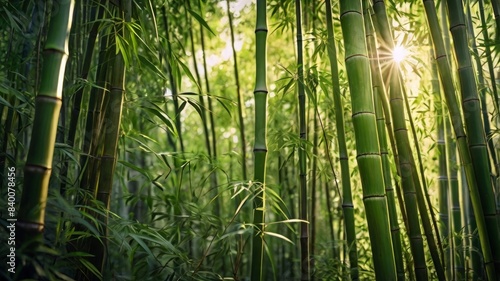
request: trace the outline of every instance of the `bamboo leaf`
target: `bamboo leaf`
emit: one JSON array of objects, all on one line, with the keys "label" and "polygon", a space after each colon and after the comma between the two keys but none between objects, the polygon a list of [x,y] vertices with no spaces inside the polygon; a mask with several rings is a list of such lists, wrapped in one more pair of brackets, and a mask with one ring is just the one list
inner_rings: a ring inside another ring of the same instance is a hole
[{"label": "bamboo leaf", "polygon": [[149,179],[151,178],[146,170],[139,167],[129,162],[120,160],[117,162],[129,168],[138,172],[143,175]]},{"label": "bamboo leaf", "polygon": [[187,9],[188,12],[204,27],[213,35],[215,36],[215,34],[211,29],[208,24],[199,14],[194,11],[190,9]]},{"label": "bamboo leaf", "polygon": [[167,80],[167,78],[159,68],[152,62],[144,56],[140,54],[139,53],[137,57],[138,57],[141,64],[144,65],[151,70],[156,74],[162,78],[162,79]]},{"label": "bamboo leaf", "polygon": [[277,233],[273,232],[264,231],[264,235],[268,235],[271,236],[276,237],[290,243],[290,244],[294,245],[294,243],[289,239],[285,236]]}]

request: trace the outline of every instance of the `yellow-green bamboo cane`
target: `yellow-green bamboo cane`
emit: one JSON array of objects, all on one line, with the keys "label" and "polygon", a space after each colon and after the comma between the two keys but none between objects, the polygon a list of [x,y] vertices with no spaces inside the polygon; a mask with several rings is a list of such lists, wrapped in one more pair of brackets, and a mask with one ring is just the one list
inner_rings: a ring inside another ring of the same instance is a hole
[{"label": "yellow-green bamboo cane", "polygon": [[396,271],[390,230],[388,209],[385,194],[384,180],[378,140],[376,120],[374,112],[370,66],[366,44],[361,0],[340,0],[340,18],[345,48],[345,60],[351,98],[353,122],[357,153],[357,158],[363,190],[363,201],[365,207],[374,265],[377,280],[397,280]]},{"label": "yellow-green bamboo cane", "polygon": [[465,134],[460,111],[456,95],[449,62],[440,28],[434,1],[432,0],[423,0],[425,11],[431,34],[440,78],[446,103],[450,114],[449,117],[451,121],[455,136],[461,163],[465,171],[466,181],[468,186],[481,243],[481,248],[483,252],[484,262],[489,280],[496,280],[496,276],[491,251],[489,238],[476,178],[475,170],[472,164],[472,159],[468,147],[467,137]]},{"label": "yellow-green bamboo cane", "polygon": [[339,80],[336,49],[332,17],[332,9],[330,0],[325,0],[326,14],[326,20],[328,36],[328,53],[330,64],[331,77],[333,86],[333,96],[335,116],[335,123],[337,132],[337,136],[341,173],[342,195],[343,200],[342,205],[344,219],[346,238],[348,244],[349,254],[349,261],[351,280],[359,280],[359,273],[357,251],[354,212],[354,207],[351,188],[348,155],[345,137],[344,120],[344,113]]},{"label": "yellow-green bamboo cane", "polygon": [[[33,248],[42,243],[42,234],[44,227],[45,208],[47,201],[48,188],[52,167],[53,156],[57,127],[62,99],[62,92],[65,69],[69,52],[68,47],[68,38],[72,20],[74,1],[64,0],[58,2],[57,9],[53,12],[45,46],[40,89],[35,99],[35,114],[30,144],[24,174],[24,188],[21,199],[17,223],[20,246]],[[30,240],[35,244],[30,246]]]},{"label": "yellow-green bamboo cane", "polygon": [[267,38],[267,23],[266,0],[257,0],[256,5],[256,27],[255,31],[256,37],[256,79],[254,92],[255,106],[255,124],[254,159],[254,179],[256,183],[254,203],[254,217],[253,219],[255,231],[253,238],[251,271],[251,280],[259,281],[263,280],[263,262],[265,209],[265,180],[266,170],[267,148],[266,140],[267,126],[266,114],[267,108],[267,93],[268,95],[266,70],[267,68],[267,48],[266,44]]}]

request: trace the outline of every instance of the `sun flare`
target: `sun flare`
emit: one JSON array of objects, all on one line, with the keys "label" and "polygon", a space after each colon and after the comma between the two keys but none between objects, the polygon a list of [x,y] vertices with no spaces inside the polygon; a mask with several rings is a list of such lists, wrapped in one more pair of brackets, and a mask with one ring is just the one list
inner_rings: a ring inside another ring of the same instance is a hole
[{"label": "sun flare", "polygon": [[394,49],[392,53],[393,59],[396,63],[400,63],[402,61],[407,57],[409,53],[407,49],[404,47],[400,45],[397,45]]}]

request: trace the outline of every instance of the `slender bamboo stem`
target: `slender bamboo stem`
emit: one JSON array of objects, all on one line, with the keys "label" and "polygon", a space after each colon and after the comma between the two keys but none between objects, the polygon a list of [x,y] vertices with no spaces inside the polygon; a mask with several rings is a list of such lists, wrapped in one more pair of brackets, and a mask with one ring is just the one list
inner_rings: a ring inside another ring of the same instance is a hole
[{"label": "slender bamboo stem", "polygon": [[240,141],[242,157],[242,179],[245,180],[247,179],[246,157],[246,141],[244,119],[243,98],[240,89],[240,83],[238,71],[237,56],[235,45],[235,37],[234,32],[232,15],[230,11],[230,1],[226,0],[227,8],[227,13],[229,21],[229,26],[231,38],[231,44],[233,56],[233,63],[235,80],[237,96],[238,112],[238,117],[240,133]]},{"label": "slender bamboo stem", "polygon": [[[208,99],[207,101],[208,103],[209,116],[211,136],[211,149],[213,160],[211,161],[216,161],[218,156],[217,149],[216,123],[215,123],[213,103],[212,100],[210,87],[210,83],[208,75],[208,70],[206,58],[205,45],[204,27],[200,24],[200,39],[202,54],[204,73],[205,88]],[[211,186],[214,186],[214,194],[218,195],[218,180],[217,173],[215,172],[210,175]],[[220,207],[219,198],[217,197],[215,200],[215,213],[217,216],[220,212]],[[202,13],[202,7],[201,0],[198,0],[198,7],[201,15]]]},{"label": "slender bamboo stem", "polygon": [[302,22],[301,1],[299,0],[295,0],[296,22],[297,55],[298,75],[298,84],[297,82],[298,92],[299,118],[299,132],[300,142],[298,150],[299,160],[299,176],[300,180],[299,197],[299,205],[300,213],[299,218],[305,222],[300,222],[300,238],[301,260],[301,280],[309,280],[310,278],[309,236],[308,216],[307,191],[307,184],[306,177],[307,169],[306,146],[307,136],[306,113],[305,115],[306,107],[304,81],[303,65],[302,28]]},{"label": "slender bamboo stem", "polygon": [[259,281],[263,280],[263,259],[265,220],[265,180],[266,170],[267,148],[266,140],[267,126],[266,116],[267,106],[267,77],[266,73],[267,65],[267,48],[266,44],[268,31],[267,26],[266,0],[257,0],[256,30],[255,28],[256,40],[256,80],[254,92],[255,104],[255,129],[254,158],[254,177],[256,184],[254,202],[254,216],[253,220],[255,229],[255,233],[253,237],[251,273],[251,280]]},{"label": "slender bamboo stem", "polygon": [[[200,94],[199,96],[201,116],[203,128],[204,132],[205,144],[207,151],[208,157],[212,158],[211,144],[210,141],[210,134],[208,128],[205,99],[203,94],[201,77],[199,71],[198,64],[198,60],[196,54],[194,38],[193,29],[189,27],[189,36],[191,48],[191,55],[193,59],[193,66],[197,83],[200,90]],[[186,10],[186,20],[190,26],[192,24],[192,20],[188,17],[188,13]],[[190,1],[185,1],[186,9],[190,9]]]},{"label": "slender bamboo stem", "polygon": [[337,134],[337,141],[341,173],[342,195],[342,206],[344,217],[346,236],[349,252],[350,275],[352,280],[359,280],[359,274],[356,239],[356,234],[354,216],[354,206],[352,196],[348,156],[345,134],[344,123],[344,109],[341,96],[337,60],[337,56],[335,42],[332,15],[332,8],[330,0],[325,0],[326,16],[326,21],[328,36],[328,46],[327,50],[330,64],[331,78],[333,86],[333,100],[335,116],[335,122]]}]

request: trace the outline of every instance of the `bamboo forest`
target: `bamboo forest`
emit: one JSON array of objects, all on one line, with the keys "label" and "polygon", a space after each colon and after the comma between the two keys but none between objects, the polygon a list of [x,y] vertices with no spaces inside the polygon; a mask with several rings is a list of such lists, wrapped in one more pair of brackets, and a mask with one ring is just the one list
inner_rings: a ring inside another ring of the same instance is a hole
[{"label": "bamboo forest", "polygon": [[142,280],[188,281],[233,280],[238,281],[373,280],[500,280],[500,31],[500,0],[14,0],[0,0],[0,280]]}]

